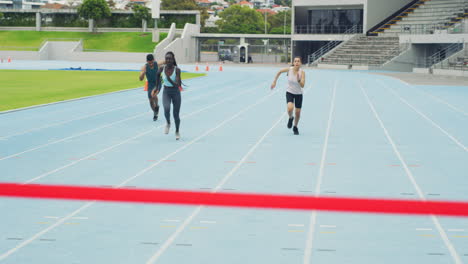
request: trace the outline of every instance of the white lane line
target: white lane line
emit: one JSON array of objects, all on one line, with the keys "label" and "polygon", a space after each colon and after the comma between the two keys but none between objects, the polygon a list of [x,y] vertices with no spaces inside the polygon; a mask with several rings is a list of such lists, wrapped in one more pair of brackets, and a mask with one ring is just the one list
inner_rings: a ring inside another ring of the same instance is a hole
[{"label": "white lane line", "polygon": [[460,113],[465,116],[468,116],[468,113],[453,105],[442,99],[419,88],[415,88],[418,90],[422,93],[423,93],[446,105],[453,110]]},{"label": "white lane line", "polygon": [[306,225],[302,224],[288,224],[289,227],[303,227]]},{"label": "white lane line", "polygon": [[[41,145],[35,147],[18,153],[7,156],[2,157],[1,156],[0,161],[19,156],[20,155],[40,149],[48,146],[69,140],[73,138],[79,137],[83,135],[92,133],[101,129],[112,126],[116,124],[120,123],[133,119],[137,118],[144,115],[149,114],[147,113],[143,113],[131,117],[114,122],[89,130],[70,136],[54,141]],[[203,94],[197,97],[187,100],[187,102],[193,101],[201,97],[206,97],[211,96],[218,93],[224,92],[224,90],[218,90],[212,92],[208,94]],[[250,92],[248,90],[244,92]]]},{"label": "white lane line", "polygon": [[[92,99],[96,97],[106,96],[119,93],[131,92],[132,91],[137,91],[143,88],[142,86],[139,87],[126,89],[124,90],[109,92],[101,94],[94,95],[71,99],[55,102],[48,103],[20,108],[12,109],[10,110],[0,111],[0,115],[5,114],[36,108],[58,104],[67,103],[75,101],[78,101],[86,99]],[[198,76],[200,77],[189,78],[191,79],[186,79],[187,81],[191,81],[199,79],[204,77],[206,76]],[[48,115],[64,111],[62,110],[57,110],[59,111],[48,112],[50,113],[44,113]],[[131,94],[131,97],[138,97],[133,94]],[[95,105],[93,101],[93,106]]]},{"label": "white lane line", "polygon": [[51,219],[58,219],[61,217],[51,216],[44,216],[44,218]]},{"label": "white lane line", "polygon": [[[68,115],[70,113],[75,114],[78,109],[79,111],[79,108],[77,104],[76,107],[71,108],[67,107],[48,111],[45,111],[41,114],[49,117],[58,114],[64,115]],[[95,107],[99,106],[103,108],[102,101],[96,101],[94,102],[88,102],[86,103],[86,107]],[[133,93],[124,98],[131,100],[136,100],[136,99],[141,97],[142,96],[136,93]],[[21,120],[26,122],[32,119],[37,119],[37,116],[29,115],[27,116],[22,116]],[[115,106],[114,103],[115,103],[112,98],[112,101],[108,102],[109,106]],[[0,118],[2,117],[0,112]],[[65,101],[59,101],[62,102],[67,102]],[[106,107],[108,106],[103,106]]]},{"label": "white lane line", "polygon": [[[273,125],[270,129],[268,129],[264,135],[255,143],[243,157],[225,176],[214,189],[210,193],[217,193],[228,180],[242,165],[271,132],[280,122],[287,115],[284,112]],[[199,206],[192,212],[184,222],[164,243],[158,250],[157,252],[150,257],[146,263],[149,264],[155,263],[159,258],[170,246],[173,243],[180,233],[184,231],[184,230],[199,213],[204,206]],[[273,93],[269,94],[272,95]]]},{"label": "white lane line", "polygon": [[434,229],[430,228],[416,228],[417,231],[431,231]]},{"label": "white lane line", "polygon": [[[6,258],[14,253],[20,249],[26,246],[38,238],[57,227],[63,223],[97,202],[93,201],[85,204],[70,214],[66,216],[47,228],[37,233],[30,238],[21,243],[15,247],[0,255],[0,261]],[[271,94],[260,99],[255,103],[243,109],[228,119],[223,121],[221,124],[226,124],[228,120],[233,120],[241,114],[245,112],[271,96]],[[187,116],[193,115],[215,106],[222,103],[230,99],[226,99],[201,109],[199,111],[193,112]],[[251,92],[251,90],[248,90],[236,95],[229,98],[232,99],[245,93]],[[118,186],[124,186],[129,181],[126,180],[114,188],[121,188]],[[171,154],[173,155],[186,147],[184,145]],[[185,145],[193,144],[193,140]],[[208,133],[205,133],[204,136],[208,136]],[[209,131],[214,132],[214,128]],[[143,173],[139,173],[136,175],[140,175]],[[222,127],[218,125],[217,128]],[[134,175],[132,179],[136,178]],[[201,137],[196,138],[200,139]],[[162,127],[162,125],[158,127]],[[165,159],[167,159],[168,155]],[[149,131],[152,132],[153,130]],[[146,171],[146,169],[143,170]]]},{"label": "white lane line", "polygon": [[214,221],[200,221],[200,223],[209,224],[215,224],[218,222]]},{"label": "white lane line", "polygon": [[105,128],[112,126],[116,124],[125,122],[129,120],[135,119],[139,117],[147,114],[148,113],[144,113],[136,115],[117,121],[92,129],[67,137],[47,143],[47,144],[40,145],[30,149],[14,154],[0,158],[0,161],[15,157],[20,155],[34,151],[48,146],[62,142],[94,132],[99,130]]},{"label": "white lane line", "polygon": [[[36,105],[20,108],[12,109],[10,110],[0,111],[0,115],[7,114],[20,111],[27,110],[35,108],[53,105],[58,104],[67,103],[75,101],[78,101],[86,99],[95,98],[93,97],[107,96],[112,94],[128,92],[128,91],[137,90],[141,88],[142,87],[138,87],[136,88],[132,88],[124,90],[117,91],[101,94],[88,96],[77,98],[60,101]],[[59,111],[55,111],[51,113],[61,112]],[[44,113],[47,114],[52,114],[50,113]]]},{"label": "white lane line", "polygon": [[416,86],[410,85],[410,84],[399,79],[395,79],[407,86],[415,89],[422,93],[427,95],[440,102],[446,105],[453,110],[462,114],[466,116],[468,116],[468,113],[467,113],[459,108],[440,98],[432,94],[421,89]]},{"label": "white lane line", "polygon": [[385,83],[381,82],[389,90],[404,103],[412,109],[430,123],[435,127],[437,128],[453,141],[456,144],[460,147],[467,152],[468,152],[468,148],[464,145],[457,139],[445,130],[426,115],[416,108],[403,98],[393,89],[387,86],[386,85]]},{"label": "white lane line", "polygon": [[[50,171],[44,173],[40,175],[25,182],[26,183],[30,183],[35,181],[72,166],[84,160],[88,160],[88,159],[108,151],[111,150],[128,142],[131,142],[136,139],[153,132],[158,129],[162,128],[165,125],[160,125],[148,131],[143,132],[125,140],[106,148],[74,161],[63,166]],[[239,94],[222,100],[216,103],[207,106],[201,109],[186,115],[182,116],[182,118],[187,118],[195,115],[206,110],[214,107],[225,102],[233,99],[251,91],[247,90],[242,92]],[[154,164],[158,164],[165,159],[163,159]]]},{"label": "white lane line", "polygon": [[131,107],[136,105],[143,104],[143,102],[139,102],[141,103],[135,103],[110,109],[105,111],[100,112],[89,115],[82,116],[77,118],[71,119],[65,121],[53,123],[43,126],[30,129],[13,134],[5,136],[2,136],[2,139],[8,139],[17,136],[26,134],[35,131],[44,129],[69,123],[75,121],[86,119],[92,117],[111,112]]},{"label": "white lane line", "polygon": [[334,225],[320,225],[321,228],[336,228],[336,226]]},{"label": "white lane line", "polygon": [[[136,91],[144,87],[139,87],[137,88],[133,88],[120,91],[113,92],[97,95],[81,98],[73,99],[57,102],[47,104],[39,105],[28,107],[6,111],[0,112],[0,115],[8,113],[22,110],[26,110],[32,108],[36,108],[40,106],[46,106],[61,103],[71,102],[73,101],[85,99],[93,97],[103,96],[110,95],[114,93],[120,93],[133,90]],[[63,113],[65,111],[72,111],[70,112],[76,111],[76,109],[70,109],[64,109],[66,110],[61,109],[45,113],[43,113],[49,116],[59,113]],[[136,94],[134,93],[126,97],[126,100],[140,98],[142,94]],[[211,95],[219,93],[224,91],[224,89],[215,89],[217,90],[207,93]],[[215,83],[204,88],[218,87],[221,84]],[[97,102],[91,102],[91,106],[93,107],[103,102],[99,101]],[[193,81],[198,79],[202,77],[187,79],[188,82]],[[195,90],[188,90],[183,93],[187,93],[189,92],[191,93]],[[202,93],[202,96],[194,97],[190,99],[204,97]],[[0,137],[1,141],[4,137]],[[224,79],[222,82],[225,83]]]},{"label": "white lane line", "polygon": [[236,114],[225,120],[216,126],[210,129],[203,134],[199,136],[183,146],[179,148],[175,151],[169,154],[150,166],[142,170],[119,185],[118,187],[120,187],[126,184],[136,178],[144,174],[156,166],[163,162],[163,161],[168,159],[179,152],[187,148],[204,137],[205,137],[226,124],[227,123],[235,119],[252,108],[260,104],[274,94],[274,93],[268,94],[270,95],[265,96],[259,100],[255,103],[245,108]]},{"label": "white lane line", "polygon": [[162,221],[166,222],[180,222],[180,220],[172,219],[166,219]]},{"label": "white lane line", "polygon": [[0,261],[4,260],[5,259],[18,250],[24,247],[48,232],[62,224],[66,221],[72,217],[76,215],[88,207],[95,203],[96,202],[91,202],[84,205],[78,209],[71,213],[65,217],[59,220],[52,225],[51,225],[47,228],[37,233],[31,237],[19,244],[15,247],[11,249],[0,255]]},{"label": "white lane line", "polygon": [[448,229],[449,232],[465,232],[465,230],[463,229]]},{"label": "white lane line", "polygon": [[[319,173],[317,178],[317,182],[314,195],[315,197],[319,196],[324,173],[326,159],[329,139],[331,126],[333,120],[333,116],[335,108],[336,89],[339,81],[335,81],[334,85],[332,98],[330,106],[327,127],[325,135],[325,140],[323,145],[320,165],[319,169]],[[315,231],[316,220],[317,216],[317,213],[314,209],[310,217],[309,230],[307,236],[304,253],[303,264],[309,264],[311,260],[313,243],[313,238]]]},{"label": "white lane line", "polygon": [[[423,201],[427,201],[420,187],[417,183],[413,175],[394,142],[388,131],[382,121],[368,95],[360,81],[359,83],[361,89],[373,113],[380,125],[384,132],[384,133],[394,152],[398,158],[404,169],[413,186],[418,194],[419,198]],[[455,263],[459,264],[463,263],[460,258],[460,257],[452,244],[449,239],[447,235],[441,226],[439,221],[435,216],[431,215],[431,218],[439,233],[445,245],[448,249]]]}]

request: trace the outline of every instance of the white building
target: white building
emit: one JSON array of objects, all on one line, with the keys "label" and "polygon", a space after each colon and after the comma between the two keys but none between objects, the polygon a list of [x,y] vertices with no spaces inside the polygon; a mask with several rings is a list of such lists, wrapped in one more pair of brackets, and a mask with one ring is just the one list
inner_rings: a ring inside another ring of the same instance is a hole
[{"label": "white building", "polygon": [[287,6],[276,6],[272,8],[273,11],[278,12],[289,11],[291,8]]},{"label": "white building", "polygon": [[33,0],[1,0],[0,3],[0,8],[15,9],[39,9],[39,8],[47,3],[47,1]]},{"label": "white building", "polygon": [[393,14],[406,5],[413,1],[411,0],[330,0],[325,1],[321,0],[293,0],[292,9],[292,36],[293,53],[297,55],[304,56],[311,53],[330,41],[337,40],[346,40],[350,38],[355,34],[364,34],[380,22]]},{"label": "white building", "polygon": [[221,19],[220,17],[214,15],[210,15],[208,19],[205,20],[205,27],[217,27],[216,22],[217,21]]},{"label": "white building", "polygon": [[257,7],[263,7],[263,8],[267,7],[271,7],[274,3],[274,1],[272,0],[253,0],[254,5]]},{"label": "white building", "polygon": [[242,1],[238,3],[240,4],[238,5],[245,6],[246,6],[252,9],[254,8],[254,4],[250,2],[246,1]]}]

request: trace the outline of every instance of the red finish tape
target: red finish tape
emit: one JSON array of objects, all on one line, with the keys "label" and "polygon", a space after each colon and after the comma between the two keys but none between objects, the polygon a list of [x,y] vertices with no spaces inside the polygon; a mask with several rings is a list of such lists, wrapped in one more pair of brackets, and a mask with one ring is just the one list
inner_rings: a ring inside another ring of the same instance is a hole
[{"label": "red finish tape", "polygon": [[324,197],[289,195],[234,193],[220,193],[192,191],[167,190],[134,188],[130,189],[124,188],[77,186],[48,185],[32,184],[0,183],[0,196],[13,197],[51,199],[90,200],[95,201],[118,202],[145,203],[184,205],[199,205],[233,207],[263,208],[272,209],[307,210],[315,210],[362,213],[406,214],[415,215],[438,215],[468,217],[468,202],[458,201],[432,201],[393,199],[377,199],[334,197]]}]

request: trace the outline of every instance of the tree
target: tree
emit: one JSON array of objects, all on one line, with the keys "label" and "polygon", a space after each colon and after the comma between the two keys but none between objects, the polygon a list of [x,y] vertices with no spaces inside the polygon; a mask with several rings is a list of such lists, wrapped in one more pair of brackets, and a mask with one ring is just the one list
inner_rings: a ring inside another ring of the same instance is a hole
[{"label": "tree", "polygon": [[148,7],[141,5],[135,5],[132,7],[133,13],[134,11],[133,15],[136,16],[134,17],[140,20],[147,20],[151,19],[150,9]]},{"label": "tree", "polygon": [[216,22],[219,28],[220,32],[225,33],[248,33],[252,34],[259,33],[264,33],[264,29],[265,25],[263,15],[259,12],[248,7],[242,7],[239,5],[234,5],[221,12],[219,16],[221,19]]},{"label": "tree", "polygon": [[201,23],[203,27],[204,27],[206,19],[210,18],[207,12],[207,9],[202,7],[198,6],[195,0],[162,0],[161,3],[161,10],[199,10],[200,12]]},{"label": "tree", "polygon": [[148,7],[141,5],[133,5],[132,10],[133,10],[133,14],[135,18],[142,21],[143,29],[144,33],[146,30],[145,22],[149,21],[151,18],[150,10]]},{"label": "tree", "polygon": [[78,9],[78,13],[80,17],[82,17],[86,19],[93,19],[95,22],[93,26],[93,32],[95,32],[97,21],[103,18],[109,17],[111,16],[111,12],[109,7],[106,1],[104,0],[84,0],[83,4],[80,5]]},{"label": "tree", "polygon": [[278,14],[268,16],[268,22],[269,22],[271,26],[270,33],[275,34],[283,34],[286,29],[286,34],[290,34],[291,32],[291,11],[289,10],[290,11],[285,11],[277,13]]},{"label": "tree", "polygon": [[161,9],[164,10],[198,10],[200,9],[195,0],[162,0],[161,5]]}]

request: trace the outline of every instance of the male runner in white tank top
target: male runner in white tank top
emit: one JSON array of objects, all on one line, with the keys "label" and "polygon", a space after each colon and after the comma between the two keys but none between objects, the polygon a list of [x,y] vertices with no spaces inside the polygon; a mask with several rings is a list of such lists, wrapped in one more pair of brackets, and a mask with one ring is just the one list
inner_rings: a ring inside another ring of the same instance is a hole
[{"label": "male runner in white tank top", "polygon": [[[271,89],[275,89],[277,80],[281,74],[287,72],[288,78],[288,85],[286,93],[287,110],[289,117],[287,127],[290,129],[294,123],[293,131],[295,135],[299,135],[299,131],[297,126],[299,121],[301,112],[303,97],[303,88],[305,84],[305,72],[301,68],[302,62],[301,57],[295,57],[293,62],[293,66],[288,68],[281,69],[277,74],[274,81],[271,86]],[[294,106],[295,108],[295,118],[293,115]]]}]

